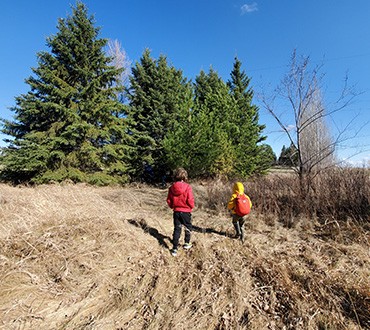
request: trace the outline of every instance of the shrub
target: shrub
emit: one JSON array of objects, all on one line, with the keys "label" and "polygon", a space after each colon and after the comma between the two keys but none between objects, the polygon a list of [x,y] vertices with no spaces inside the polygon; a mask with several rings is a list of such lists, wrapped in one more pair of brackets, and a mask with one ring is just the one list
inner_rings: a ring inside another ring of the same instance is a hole
[{"label": "shrub", "polygon": [[56,182],[71,181],[75,183],[84,182],[86,181],[86,174],[75,168],[61,168],[55,171],[48,171],[44,173],[41,177],[36,178],[32,180],[34,183],[41,184],[52,182]]},{"label": "shrub", "polygon": [[118,179],[117,178],[105,173],[101,172],[97,172],[88,176],[87,181],[87,183],[98,186],[107,186],[112,184],[116,184],[120,183]]}]

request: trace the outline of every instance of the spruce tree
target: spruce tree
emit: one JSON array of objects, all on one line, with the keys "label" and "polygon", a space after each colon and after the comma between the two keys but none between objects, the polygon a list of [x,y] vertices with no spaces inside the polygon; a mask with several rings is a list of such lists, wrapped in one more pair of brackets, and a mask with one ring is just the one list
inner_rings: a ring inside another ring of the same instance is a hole
[{"label": "spruce tree", "polygon": [[46,182],[50,180],[58,180],[71,179],[75,181],[87,181],[101,184],[125,180],[127,149],[126,133],[123,104],[118,101],[117,96],[122,87],[116,80],[122,70],[108,64],[112,59],[105,55],[104,50],[107,40],[98,38],[99,28],[94,27],[94,17],[88,15],[86,6],[79,1],[72,9],[72,15],[58,21],[57,34],[47,38],[47,46],[51,49],[50,53],[45,51],[38,53],[38,68],[32,68],[34,75],[26,80],[31,89],[28,93],[16,97],[16,106],[12,109],[15,113],[14,120],[3,120],[3,132],[11,136],[9,147],[4,150],[3,157],[4,168],[1,174],[3,179],[19,182],[27,181],[36,182]]},{"label": "spruce tree", "polygon": [[[236,60],[234,64],[234,69],[231,74],[231,80],[226,84],[219,76],[216,71],[211,68],[208,74],[203,71],[196,77],[194,85],[194,104],[186,117],[175,131],[169,134],[169,138],[164,142],[172,164],[178,166],[182,165],[187,167],[191,176],[233,176],[246,177],[256,172],[261,173],[274,162],[274,156],[271,147],[261,144],[265,137],[261,135],[264,126],[259,124],[258,108],[252,104],[253,92],[249,87],[250,80],[242,70],[240,61]],[[176,153],[176,149],[182,151]]]},{"label": "spruce tree", "polygon": [[278,159],[278,164],[284,166],[289,166],[289,167],[293,166],[297,166],[299,165],[299,161],[298,154],[296,146],[292,143],[291,143],[289,147],[285,147],[285,145],[283,145],[280,155]]},{"label": "spruce tree", "polygon": [[217,73],[211,68],[208,74],[203,71],[196,77],[194,85],[194,103],[193,107],[189,113],[188,118],[178,130],[176,134],[174,133],[173,154],[176,150],[176,146],[181,148],[181,152],[173,155],[177,164],[185,164],[187,167],[191,176],[211,176],[228,175],[232,169],[234,158],[234,153],[228,133],[231,129],[232,122],[229,116],[233,114],[233,101],[229,94],[227,85],[222,80]]},{"label": "spruce tree", "polygon": [[129,132],[133,139],[133,145],[134,155],[132,159],[132,164],[136,178],[142,178],[144,174],[143,172],[145,168],[144,164],[152,166],[156,180],[162,177],[170,168],[173,163],[167,149],[164,147],[165,141],[170,133],[172,133],[179,127],[178,123],[182,121],[186,116],[191,106],[192,98],[191,86],[183,76],[181,71],[168,64],[166,57],[162,55],[156,60],[151,57],[150,51],[147,48],[140,59],[132,69],[131,84],[128,93],[129,103],[128,114]]},{"label": "spruce tree", "polygon": [[261,134],[266,125],[259,125],[259,110],[257,106],[251,103],[254,95],[253,91],[250,87],[250,79],[241,68],[242,65],[238,58],[235,58],[231,74],[231,78],[228,82],[230,92],[234,99],[236,104],[236,111],[232,118],[234,122],[234,132],[230,132],[232,143],[236,151],[235,174],[246,176],[250,175],[255,172],[259,172],[265,170],[265,165],[269,163],[268,159],[264,159],[266,155],[266,147],[259,144],[267,138]]},{"label": "spruce tree", "polygon": [[265,174],[267,169],[268,169],[277,164],[277,158],[271,146],[267,144],[263,144],[259,146],[260,157],[260,161],[258,162],[258,166],[260,166],[256,168],[256,173],[258,173]]},{"label": "spruce tree", "polygon": [[[203,71],[196,77],[195,86],[195,109],[198,119],[203,119],[204,123],[197,124],[205,131],[203,133],[206,137],[203,144],[199,144],[197,148],[201,149],[206,157],[208,166],[202,170],[207,172],[202,175],[221,176],[229,176],[232,172],[235,160],[235,150],[230,137],[230,132],[233,132],[235,128],[234,118],[235,108],[235,104],[229,93],[226,83],[223,81],[215,70],[211,68],[207,75]],[[194,157],[198,158],[199,154]]]}]

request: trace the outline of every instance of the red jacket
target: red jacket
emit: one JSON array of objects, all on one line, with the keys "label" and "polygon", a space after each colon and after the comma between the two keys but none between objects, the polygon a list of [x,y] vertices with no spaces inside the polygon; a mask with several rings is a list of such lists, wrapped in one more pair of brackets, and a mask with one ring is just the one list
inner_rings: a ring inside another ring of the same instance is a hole
[{"label": "red jacket", "polygon": [[194,207],[194,198],[191,186],[189,184],[182,181],[176,181],[169,189],[167,199],[167,203],[169,207],[175,211],[182,212],[191,212]]}]

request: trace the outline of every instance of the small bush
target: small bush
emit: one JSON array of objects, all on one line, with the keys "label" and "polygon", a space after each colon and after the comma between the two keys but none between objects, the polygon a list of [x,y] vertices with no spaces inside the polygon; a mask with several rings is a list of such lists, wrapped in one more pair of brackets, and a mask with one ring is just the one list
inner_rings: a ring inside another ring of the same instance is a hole
[{"label": "small bush", "polygon": [[108,174],[100,172],[96,173],[89,175],[87,179],[87,183],[98,186],[106,186],[114,184],[118,184],[121,183],[117,177],[114,177]]},{"label": "small bush", "polygon": [[43,184],[51,182],[56,182],[71,181],[75,183],[84,182],[86,181],[86,174],[75,168],[61,168],[55,171],[49,171],[45,172],[42,176],[34,179],[33,182],[37,184]]}]

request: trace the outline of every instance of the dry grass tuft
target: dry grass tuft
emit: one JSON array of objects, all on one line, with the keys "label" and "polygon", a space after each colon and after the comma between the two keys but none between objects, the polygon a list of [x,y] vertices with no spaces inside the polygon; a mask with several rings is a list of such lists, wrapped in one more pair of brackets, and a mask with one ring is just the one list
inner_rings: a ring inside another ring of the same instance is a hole
[{"label": "dry grass tuft", "polygon": [[[86,185],[59,185],[41,186],[34,188],[0,185],[0,328],[5,329],[277,329],[365,329],[370,328],[370,280],[368,231],[352,222],[341,223],[339,230],[336,222],[311,225],[304,219],[290,229],[271,214],[252,213],[246,227],[247,237],[244,244],[230,237],[232,233],[231,221],[224,209],[231,191],[220,182],[193,185],[197,206],[193,214],[193,248],[188,251],[182,250],[175,259],[169,253],[173,228],[171,212],[164,203],[168,191],[144,186],[94,188]],[[341,238],[333,237],[334,227]]]}]

